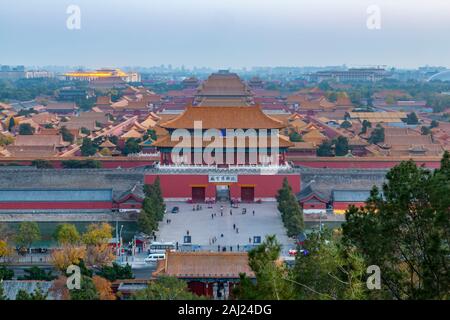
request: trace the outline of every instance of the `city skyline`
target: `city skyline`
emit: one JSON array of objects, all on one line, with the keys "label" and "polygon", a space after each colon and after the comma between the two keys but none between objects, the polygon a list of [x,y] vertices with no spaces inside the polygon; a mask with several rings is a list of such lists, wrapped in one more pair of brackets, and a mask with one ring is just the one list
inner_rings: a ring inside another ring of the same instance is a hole
[{"label": "city skyline", "polygon": [[[371,1],[344,0],[337,4],[327,0],[313,1],[272,0],[260,1],[246,1],[210,2],[202,0],[187,1],[153,1],[149,3],[133,0],[126,2],[115,1],[113,5],[106,5],[106,1],[60,1],[56,4],[49,0],[19,4],[6,0],[0,4],[0,39],[3,49],[0,55],[1,64],[42,66],[49,65],[82,65],[88,68],[124,66],[153,66],[166,65],[220,69],[265,66],[270,67],[283,66],[384,65],[400,68],[414,68],[428,64],[432,65],[450,67],[450,45],[445,36],[450,30],[450,3],[438,0],[430,1],[426,7],[419,1],[379,1],[375,4]],[[70,5],[77,5],[81,12],[81,30],[69,30],[66,24],[69,15],[66,11]],[[371,15],[367,8],[376,4],[380,11],[380,29],[371,30],[367,26],[367,21]]]}]

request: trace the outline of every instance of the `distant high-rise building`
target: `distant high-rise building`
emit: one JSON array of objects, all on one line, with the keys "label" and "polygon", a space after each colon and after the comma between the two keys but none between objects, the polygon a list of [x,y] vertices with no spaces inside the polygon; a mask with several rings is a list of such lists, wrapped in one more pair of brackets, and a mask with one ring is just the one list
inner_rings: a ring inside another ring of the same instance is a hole
[{"label": "distant high-rise building", "polygon": [[14,80],[24,78],[26,77],[25,69],[24,66],[19,66],[13,67],[6,65],[2,65],[0,68],[0,79],[5,79]]},{"label": "distant high-rise building", "polygon": [[320,71],[313,73],[309,75],[309,80],[313,82],[331,81],[342,82],[355,82],[368,81],[372,82],[380,80],[386,77],[387,73],[385,69],[381,68],[349,68],[351,69],[341,71],[341,70]]}]

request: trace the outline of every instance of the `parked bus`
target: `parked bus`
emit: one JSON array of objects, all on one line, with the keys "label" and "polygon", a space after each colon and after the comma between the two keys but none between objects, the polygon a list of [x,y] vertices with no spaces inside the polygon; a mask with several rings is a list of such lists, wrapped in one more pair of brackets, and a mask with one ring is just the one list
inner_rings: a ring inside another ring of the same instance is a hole
[{"label": "parked bus", "polygon": [[165,253],[167,249],[168,250],[172,251],[176,250],[176,244],[172,242],[152,242],[149,247],[148,252],[149,254],[158,253]]}]

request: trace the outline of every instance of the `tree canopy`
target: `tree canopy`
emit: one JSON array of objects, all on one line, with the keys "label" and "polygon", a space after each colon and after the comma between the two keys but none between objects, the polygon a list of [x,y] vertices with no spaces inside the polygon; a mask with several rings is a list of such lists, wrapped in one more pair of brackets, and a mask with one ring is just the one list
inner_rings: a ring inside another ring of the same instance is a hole
[{"label": "tree canopy", "polygon": [[355,246],[364,257],[368,265],[378,265],[381,269],[381,275],[384,289],[389,297],[399,299],[448,299],[450,291],[450,279],[448,275],[450,256],[449,242],[450,228],[450,170],[449,152],[446,152],[442,160],[441,167],[433,172],[418,166],[412,161],[403,162],[388,172],[386,181],[381,191],[374,187],[364,209],[352,207],[346,214],[346,222],[343,226],[344,238],[347,243]]}]

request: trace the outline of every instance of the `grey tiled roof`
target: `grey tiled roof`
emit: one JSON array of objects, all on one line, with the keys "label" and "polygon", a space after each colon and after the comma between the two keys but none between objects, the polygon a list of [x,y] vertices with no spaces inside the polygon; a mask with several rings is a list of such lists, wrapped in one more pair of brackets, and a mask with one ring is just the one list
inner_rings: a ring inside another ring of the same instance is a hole
[{"label": "grey tiled roof", "polygon": [[59,190],[51,189],[0,189],[0,201],[4,202],[15,201],[25,202],[40,201],[49,201],[53,202],[64,201],[87,201],[91,202],[100,201],[112,201],[112,189],[86,189],[82,190],[70,189]]},{"label": "grey tiled roof", "polygon": [[60,299],[48,290],[53,286],[53,281],[45,281],[23,280],[3,280],[2,283],[4,289],[4,293],[8,300],[15,300],[19,290],[24,290],[29,294],[33,293],[36,289],[40,289],[44,293],[48,293],[47,300],[56,300]]},{"label": "grey tiled roof", "polygon": [[333,190],[333,200],[335,201],[350,202],[364,202],[369,198],[370,194],[370,190]]}]

